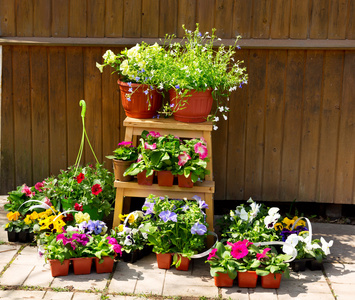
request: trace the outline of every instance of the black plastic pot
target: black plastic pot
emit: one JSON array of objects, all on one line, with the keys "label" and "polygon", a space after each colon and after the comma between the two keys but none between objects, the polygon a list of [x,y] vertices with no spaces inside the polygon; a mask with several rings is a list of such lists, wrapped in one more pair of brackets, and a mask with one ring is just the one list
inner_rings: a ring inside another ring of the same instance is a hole
[{"label": "black plastic pot", "polygon": [[299,259],[292,261],[290,264],[291,267],[294,272],[305,271],[306,267],[306,262],[307,264],[308,259]]},{"label": "black plastic pot", "polygon": [[122,255],[122,260],[125,262],[133,263],[137,261],[138,259],[138,251],[140,250],[137,250],[133,251],[129,252],[131,253],[123,252]]},{"label": "black plastic pot", "polygon": [[12,232],[7,231],[8,239],[9,242],[17,242],[18,240],[18,234],[14,231],[10,231]]},{"label": "black plastic pot", "polygon": [[307,267],[311,270],[313,271],[318,270],[322,270],[323,268],[323,264],[322,262],[318,262],[316,259],[312,259],[307,262]]}]

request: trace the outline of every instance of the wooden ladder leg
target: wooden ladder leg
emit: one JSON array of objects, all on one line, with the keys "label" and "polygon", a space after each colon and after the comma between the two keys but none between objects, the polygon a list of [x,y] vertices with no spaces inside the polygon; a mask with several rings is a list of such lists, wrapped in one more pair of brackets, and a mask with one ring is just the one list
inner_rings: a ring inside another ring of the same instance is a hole
[{"label": "wooden ladder leg", "polygon": [[116,188],[116,195],[114,213],[113,223],[112,227],[114,228],[117,227],[120,223],[119,214],[122,214],[123,207],[124,193],[124,189],[120,188]]},{"label": "wooden ladder leg", "polygon": [[[205,193],[205,201],[208,206],[208,209],[206,209],[206,220],[208,224],[209,225],[208,230],[214,232],[214,208],[213,197],[211,193]],[[214,243],[214,237],[210,235],[208,235],[207,238],[207,247],[212,247]]]}]

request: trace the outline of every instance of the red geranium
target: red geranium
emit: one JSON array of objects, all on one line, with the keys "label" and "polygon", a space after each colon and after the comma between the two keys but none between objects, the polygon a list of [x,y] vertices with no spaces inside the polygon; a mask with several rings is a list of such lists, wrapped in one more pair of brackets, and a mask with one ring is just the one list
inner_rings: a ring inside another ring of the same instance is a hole
[{"label": "red geranium", "polygon": [[102,188],[100,184],[95,184],[94,186],[93,184],[91,191],[92,189],[92,194],[94,195],[98,195],[101,191],[102,193]]},{"label": "red geranium", "polygon": [[74,208],[76,211],[83,211],[83,205],[78,203],[75,203]]},{"label": "red geranium", "polygon": [[80,173],[76,178],[78,183],[80,184],[85,178],[84,174],[82,173]]}]

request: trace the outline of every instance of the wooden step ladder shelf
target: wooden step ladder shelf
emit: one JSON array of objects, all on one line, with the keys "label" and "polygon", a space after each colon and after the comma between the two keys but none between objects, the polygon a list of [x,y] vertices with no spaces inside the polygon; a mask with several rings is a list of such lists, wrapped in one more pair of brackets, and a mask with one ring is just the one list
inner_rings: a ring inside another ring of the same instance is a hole
[{"label": "wooden step ladder shelf", "polygon": [[[160,132],[161,135],[172,134],[181,138],[204,138],[207,144],[209,162],[206,167],[211,173],[205,177],[205,181],[195,183],[192,188],[181,188],[176,185],[169,187],[165,187],[154,184],[150,186],[144,185],[138,185],[137,181],[125,182],[115,181],[114,185],[116,189],[116,194],[113,227],[118,226],[120,222],[119,215],[123,212],[124,197],[148,197],[150,193],[159,196],[167,196],[173,199],[181,199],[185,198],[190,199],[196,195],[203,199],[209,207],[206,211],[206,220],[209,225],[209,230],[213,232],[214,210],[213,195],[215,191],[215,184],[213,180],[212,159],[212,141],[211,137],[212,127],[212,122],[196,123],[185,123],[176,121],[172,118],[148,119],[138,119],[127,117],[122,124],[126,127],[125,137],[125,141],[132,141],[134,145],[137,145],[137,139],[141,134],[143,130]],[[208,236],[207,243],[210,247],[213,243],[213,236]]]}]

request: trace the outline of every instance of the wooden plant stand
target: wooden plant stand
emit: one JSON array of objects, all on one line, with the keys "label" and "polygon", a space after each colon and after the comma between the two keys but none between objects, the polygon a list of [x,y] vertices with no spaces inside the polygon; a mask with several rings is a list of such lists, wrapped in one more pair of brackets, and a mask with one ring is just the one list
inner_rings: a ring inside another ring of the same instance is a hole
[{"label": "wooden plant stand", "polygon": [[[114,185],[116,189],[116,194],[114,214],[113,227],[119,226],[120,221],[119,214],[122,214],[125,197],[148,197],[150,193],[159,196],[167,196],[173,199],[180,199],[184,198],[191,199],[196,195],[200,197],[207,203],[209,208],[206,211],[206,220],[209,226],[209,231],[214,231],[213,223],[214,219],[214,207],[213,196],[215,189],[215,182],[213,181],[212,158],[212,141],[211,137],[212,127],[212,122],[196,123],[185,123],[176,121],[172,118],[152,119],[138,119],[127,117],[122,124],[126,127],[125,137],[125,141],[132,141],[135,146],[137,145],[137,137],[140,136],[143,130],[152,131],[156,131],[163,135],[172,134],[182,138],[204,138],[207,144],[209,162],[206,167],[210,172],[202,183],[195,183],[192,188],[181,188],[176,185],[170,187],[158,186],[158,184],[153,184],[152,186],[140,185],[135,181],[127,182],[115,181]],[[213,242],[213,237],[208,235],[207,246],[212,246]]]}]

